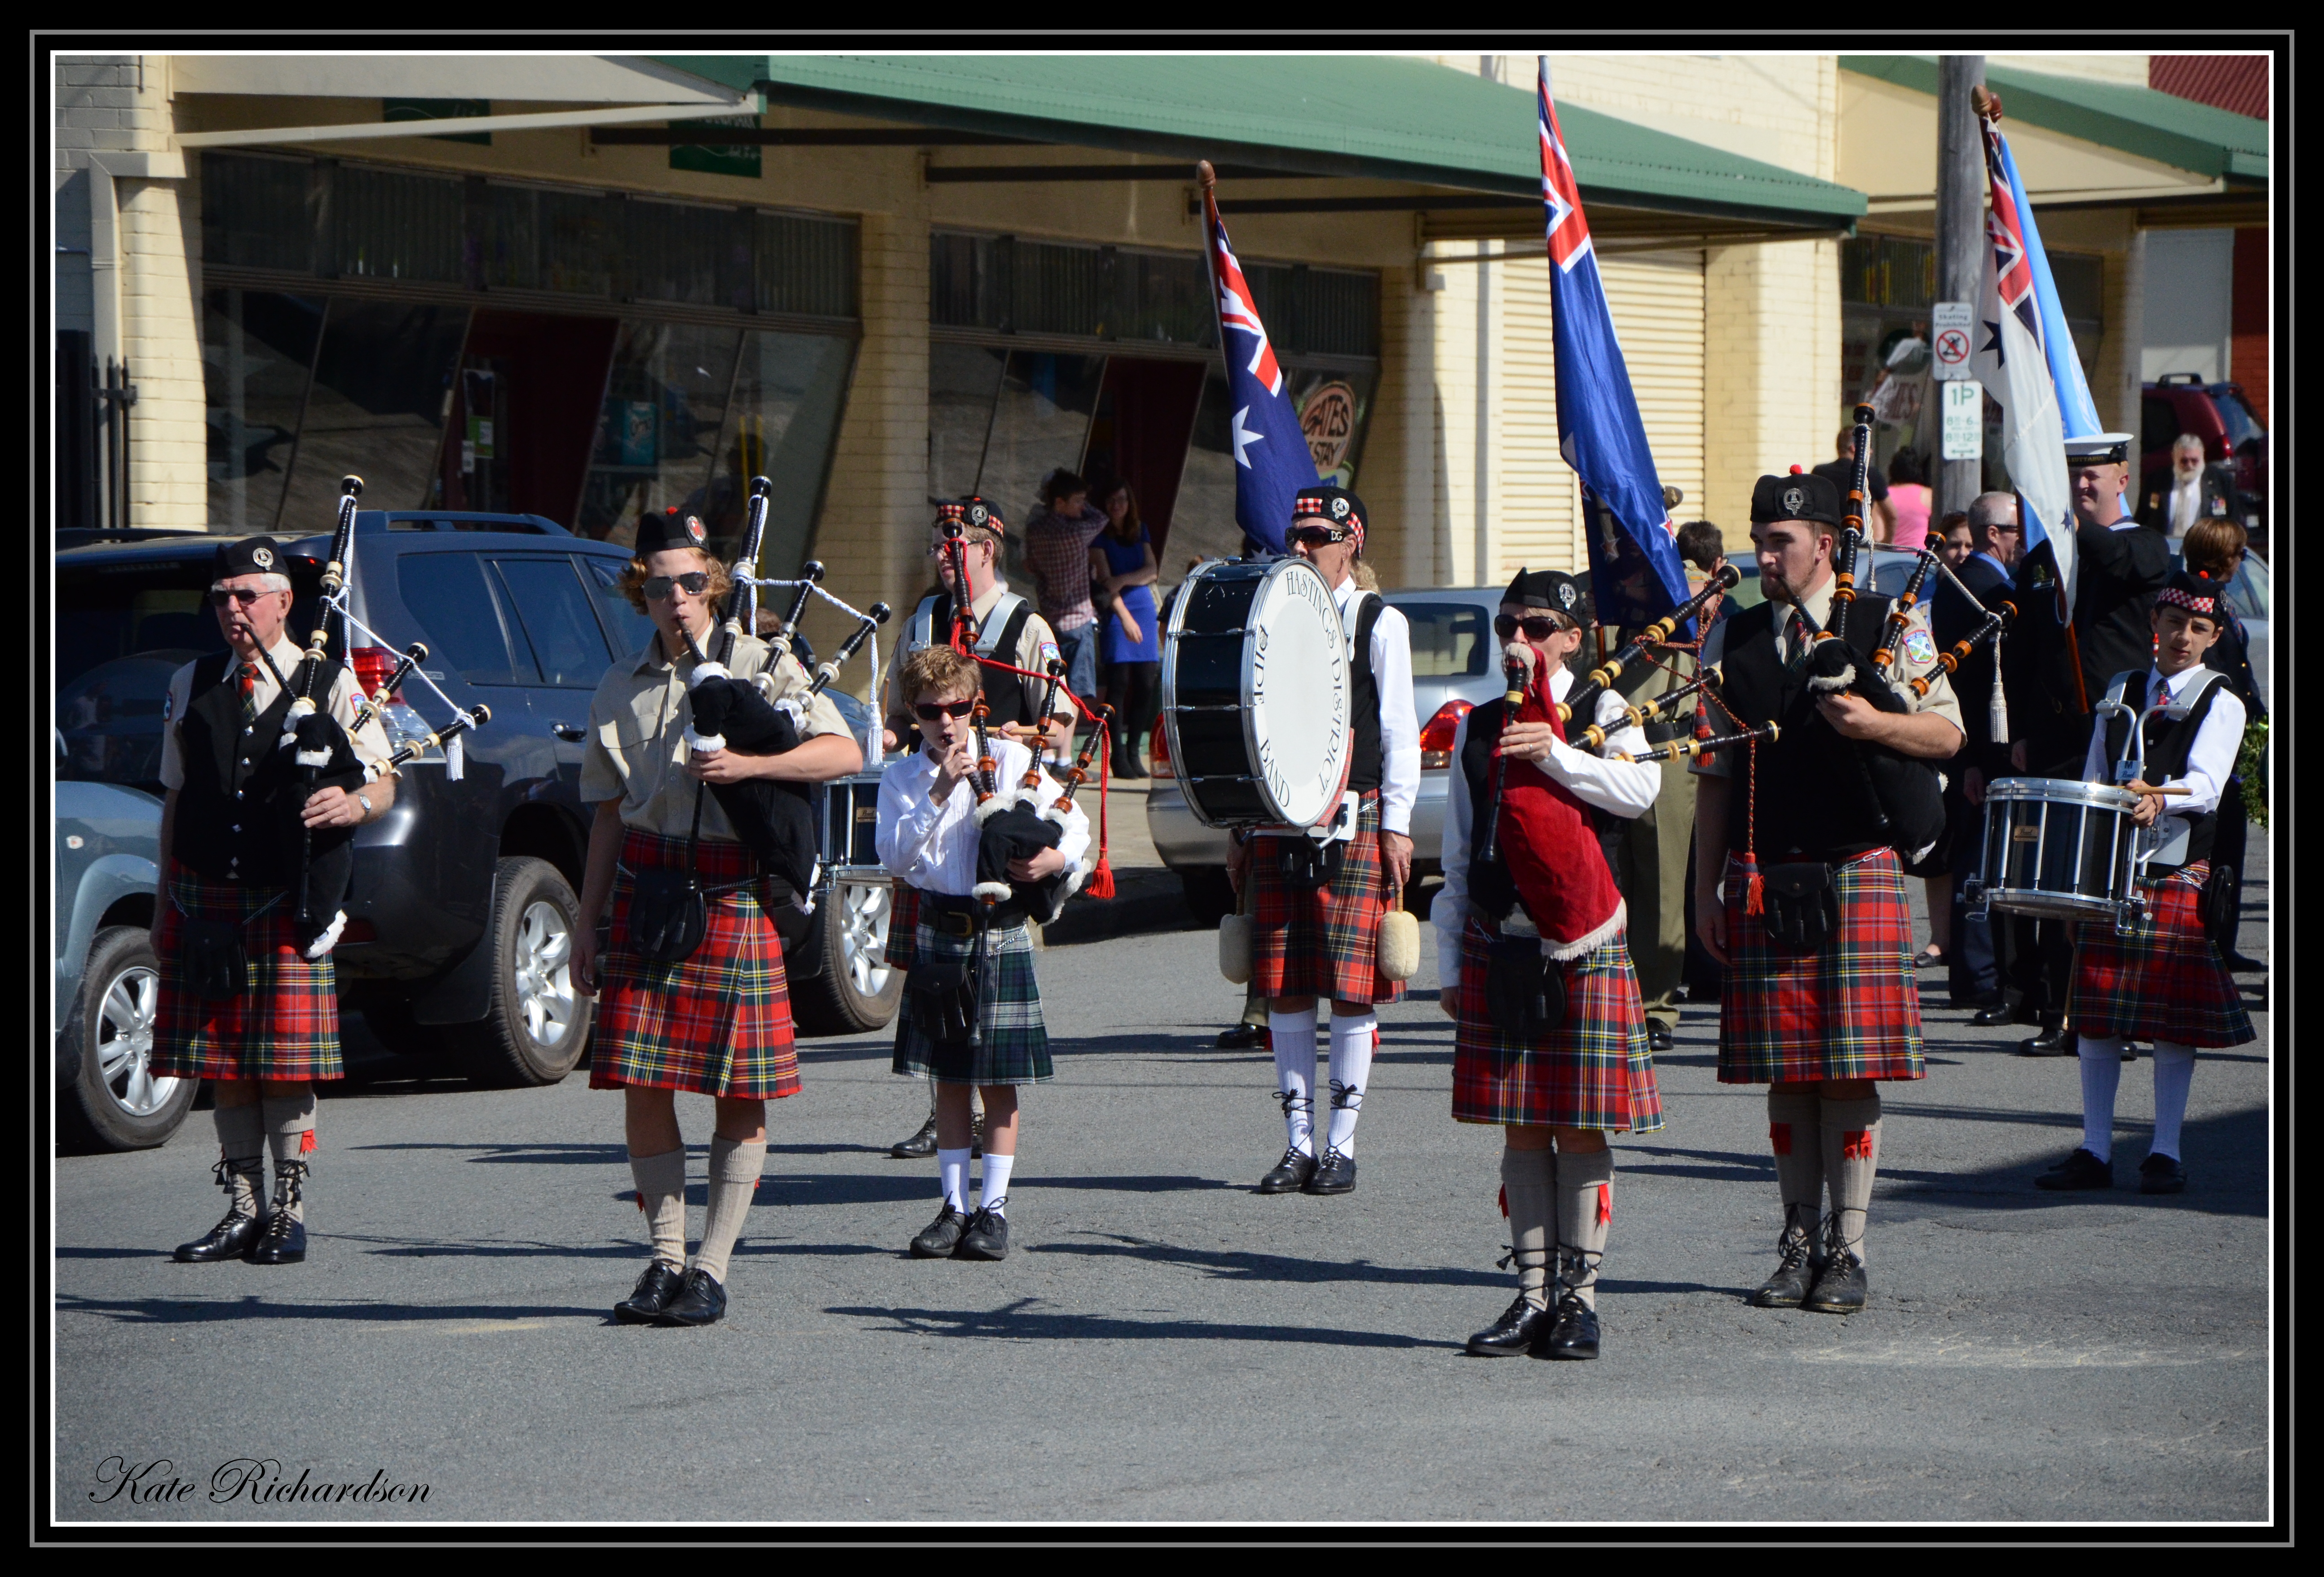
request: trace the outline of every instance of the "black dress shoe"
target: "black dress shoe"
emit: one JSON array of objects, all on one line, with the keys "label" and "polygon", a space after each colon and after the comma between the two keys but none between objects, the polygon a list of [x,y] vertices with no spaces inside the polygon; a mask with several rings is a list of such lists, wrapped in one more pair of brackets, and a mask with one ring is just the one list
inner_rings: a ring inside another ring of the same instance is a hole
[{"label": "black dress shoe", "polygon": [[2060,1021],[2044,1021],[2040,1034],[2022,1043],[2017,1055],[2034,1057],[2062,1057],[2076,1055],[2076,1036]]},{"label": "black dress shoe", "polygon": [[1315,1195],[1343,1194],[1351,1192],[1355,1185],[1356,1164],[1352,1158],[1333,1148],[1327,1148],[1302,1189],[1304,1193]]},{"label": "black dress shoe", "polygon": [[2141,1164],[2139,1191],[2143,1194],[2175,1194],[2184,1192],[2188,1176],[2183,1164],[2179,1158],[2151,1152]]},{"label": "black dress shoe", "polygon": [[2266,966],[2263,962],[2248,956],[2237,951],[2229,951],[2223,961],[2232,973],[2253,973],[2264,971]]},{"label": "black dress shoe", "polygon": [[678,1295],[684,1285],[683,1271],[656,1258],[641,1275],[630,1297],[613,1306],[613,1316],[617,1323],[634,1325],[652,1324]]},{"label": "black dress shoe", "polygon": [[1480,1356],[1514,1356],[1530,1351],[1536,1341],[1546,1333],[1555,1319],[1551,1308],[1534,1304],[1521,1292],[1492,1326],[1473,1334],[1467,1341],[1467,1352]]},{"label": "black dress shoe", "polygon": [[971,1218],[960,1239],[955,1253],[957,1258],[990,1261],[1004,1260],[1009,1251],[1009,1227],[1005,1216],[995,1209],[981,1207]]},{"label": "black dress shoe", "polygon": [[1787,1229],[1779,1240],[1780,1263],[1775,1272],[1753,1293],[1748,1301],[1753,1306],[1766,1308],[1797,1308],[1803,1304],[1821,1267],[1821,1258],[1815,1254],[1812,1234],[1803,1230]]},{"label": "black dress shoe", "polygon": [[1220,1049],[1249,1049],[1262,1047],[1267,1043],[1267,1027],[1239,1023],[1218,1034],[1213,1045]]},{"label": "black dress shoe", "polygon": [[1847,1314],[1863,1309],[1868,1293],[1864,1262],[1850,1251],[1828,1242],[1826,1257],[1810,1292],[1800,1305],[1806,1311]]},{"label": "black dress shoe", "polygon": [[2109,1189],[2115,1185],[2111,1160],[2101,1161],[2085,1148],[2078,1148],[2061,1161],[2036,1178],[2036,1185],[2044,1190],[2063,1191]]},{"label": "black dress shoe", "polygon": [[947,1200],[935,1219],[910,1240],[909,1252],[914,1258],[929,1259],[950,1258],[957,1245],[969,1220]]},{"label": "black dress shoe", "polygon": [[896,1158],[925,1158],[934,1156],[937,1148],[936,1118],[932,1114],[914,1135],[890,1147],[890,1155]]},{"label": "black dress shoe", "polygon": [[2019,1008],[2004,999],[1983,1003],[1972,1017],[1971,1023],[1978,1027],[1997,1027],[2020,1022]]},{"label": "black dress shoe", "polygon": [[1533,1351],[1535,1356],[1554,1360],[1596,1360],[1600,1354],[1600,1323],[1596,1313],[1573,1292],[1566,1292],[1558,1299],[1554,1323]]},{"label": "black dress shoe", "polygon": [[254,1264],[272,1266],[302,1262],[307,1256],[307,1240],[303,1222],[285,1210],[278,1210],[267,1216],[264,1229],[249,1251],[249,1261]]},{"label": "black dress shoe", "polygon": [[1675,1047],[1673,1030],[1657,1020],[1648,1021],[1648,1036],[1650,1050],[1656,1053],[1672,1051]]},{"label": "black dress shoe", "polygon": [[172,1258],[180,1263],[209,1263],[244,1259],[263,1237],[269,1218],[263,1215],[229,1213],[203,1238],[177,1247]]},{"label": "black dress shoe", "polygon": [[717,1323],[727,1310],[727,1296],[721,1283],[706,1270],[696,1268],[686,1271],[681,1290],[661,1311],[656,1322],[663,1326],[701,1326]]},{"label": "black dress shoe", "polygon": [[1261,1194],[1274,1194],[1300,1190],[1316,1172],[1319,1163],[1314,1156],[1294,1148],[1287,1148],[1281,1160],[1258,1184],[1255,1192]]}]

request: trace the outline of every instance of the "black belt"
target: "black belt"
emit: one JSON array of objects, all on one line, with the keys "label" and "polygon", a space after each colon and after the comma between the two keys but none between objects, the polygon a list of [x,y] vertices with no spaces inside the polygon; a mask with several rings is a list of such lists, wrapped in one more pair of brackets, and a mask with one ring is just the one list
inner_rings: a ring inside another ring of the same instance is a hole
[{"label": "black belt", "polygon": [[924,891],[921,895],[921,916],[937,933],[960,937],[973,936],[981,926],[988,925],[993,930],[1009,929],[1023,923],[1027,917],[1026,905],[1015,899],[993,904],[987,918],[982,899]]}]

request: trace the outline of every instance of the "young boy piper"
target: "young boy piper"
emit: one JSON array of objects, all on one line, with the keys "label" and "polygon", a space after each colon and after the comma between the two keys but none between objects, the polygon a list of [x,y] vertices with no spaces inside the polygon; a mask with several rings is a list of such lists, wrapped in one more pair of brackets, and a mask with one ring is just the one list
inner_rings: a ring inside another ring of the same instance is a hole
[{"label": "young boy piper", "polygon": [[[2141,1194],[2178,1194],[2186,1186],[2180,1138],[2198,1048],[2219,1050],[2257,1038],[2229,972],[2206,931],[2202,904],[2222,792],[2235,769],[2246,721],[2245,706],[2203,658],[2222,631],[2219,584],[2182,571],[2163,588],[2150,616],[2157,644],[2151,672],[2116,674],[2109,687],[2084,761],[2084,780],[2116,784],[2143,796],[2133,818],[2142,827],[2158,827],[2165,841],[2144,869],[2148,912],[2129,936],[2118,935],[2110,920],[2080,927],[2070,1011],[2079,1033],[2084,1130],[2083,1144],[2036,1181],[2043,1190],[2112,1188],[2111,1128],[2126,1039],[2153,1042],[2154,1122],[2149,1152],[2139,1167]],[[2144,755],[2130,745],[2131,719],[2105,704],[2125,706],[2140,719]]]},{"label": "young boy piper", "polygon": [[[1053,1073],[1022,902],[1002,899],[986,915],[977,896],[980,835],[973,711],[982,692],[981,669],[973,658],[937,644],[912,654],[903,665],[898,694],[909,698],[922,748],[887,767],[881,779],[875,838],[879,855],[890,874],[920,893],[912,970],[898,1026],[893,1072],[936,1081],[940,1211],[909,1244],[913,1257],[1000,1260],[1008,1255],[1007,1194],[1018,1148],[1019,1086],[1049,1081]],[[918,987],[925,973],[973,960],[981,951],[983,965],[974,1003],[979,1037],[948,1036],[929,1013]],[[1079,865],[1091,840],[1086,815],[1071,802],[1052,816],[1063,826],[1058,845],[1010,863],[1010,875],[1018,882],[1040,881]],[[972,1086],[981,1088],[986,1114],[982,1197],[973,1215],[964,1203],[970,1155]],[[1032,760],[1026,745],[996,735],[990,739],[997,792],[1013,793]],[[1053,807],[1065,790],[1044,770],[1034,791],[1041,807]]]},{"label": "young boy piper", "polygon": [[[1644,730],[1623,718],[1625,700],[1609,687],[1600,693],[1591,719],[1605,731],[1606,757],[1567,742],[1586,725],[1556,724],[1554,709],[1576,682],[1566,662],[1584,641],[1589,604],[1580,582],[1563,573],[1519,571],[1504,595],[1495,633],[1529,655],[1528,704],[1513,718],[1500,697],[1477,707],[1457,728],[1443,852],[1444,886],[1431,911],[1439,935],[1443,1008],[1456,1022],[1452,1113],[1456,1120],[1505,1124],[1501,1174],[1519,1294],[1496,1323],[1469,1338],[1471,1353],[1591,1360],[1600,1355],[1595,1289],[1611,1215],[1609,1131],[1651,1132],[1664,1125],[1647,1029],[1626,934],[1627,912],[1591,829],[1591,809],[1634,818],[1653,805],[1663,782],[1657,765],[1609,758],[1646,750]],[[1496,969],[1540,975],[1554,970],[1564,1008],[1554,1022],[1526,1022],[1491,985]]]}]

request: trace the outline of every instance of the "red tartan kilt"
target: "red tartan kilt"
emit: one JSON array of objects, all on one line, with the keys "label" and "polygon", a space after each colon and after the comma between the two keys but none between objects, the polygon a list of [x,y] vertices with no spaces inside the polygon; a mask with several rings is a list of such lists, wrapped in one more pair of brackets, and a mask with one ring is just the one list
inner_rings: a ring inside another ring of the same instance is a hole
[{"label": "red tartan kilt", "polygon": [[226,1000],[203,1000],[181,978],[181,906],[195,918],[239,922],[277,891],[203,882],[184,866],[171,864],[161,910],[160,977],[152,1070],[157,1077],[329,1081],[344,1077],[331,957],[306,960],[295,934],[292,897],[285,894],[243,930],[247,985],[242,996]]},{"label": "red tartan kilt", "polygon": [[[650,962],[632,948],[627,928],[634,872],[655,867],[685,868],[687,842],[627,828],[613,891],[610,944],[603,962],[590,1079],[591,1088],[663,1088],[742,1099],[779,1098],[798,1092],[800,1083],[779,939],[762,909],[756,885],[708,899],[705,936],[691,956],[673,965]],[[755,859],[738,843],[705,840],[698,844],[698,865],[706,885],[720,885],[756,875]]]},{"label": "red tartan kilt", "polygon": [[2172,874],[2148,891],[2149,916],[2128,936],[2117,935],[2110,921],[2079,926],[2071,1008],[2072,1027],[2080,1034],[2220,1048],[2250,1042],[2257,1037],[2232,976],[2206,933],[2201,916],[2201,896],[2209,864],[2202,861]]},{"label": "red tartan kilt", "polygon": [[1730,858],[1725,883],[1729,962],[1724,973],[1718,1073],[1721,1084],[1840,1080],[1916,1080],[1925,1075],[1910,904],[1895,851],[1881,847],[1834,869],[1842,917],[1838,933],[1813,953],[1803,954],[1769,943],[1762,917],[1745,914],[1746,885],[1739,858]]},{"label": "red tartan kilt", "polygon": [[1563,965],[1567,991],[1567,1010],[1558,1028],[1533,1044],[1513,1040],[1491,1017],[1486,982],[1490,934],[1473,918],[1462,931],[1452,1112],[1455,1120],[1645,1133],[1663,1128],[1663,1113],[1636,973],[1623,935]]},{"label": "red tartan kilt", "polygon": [[1346,1001],[1380,1003],[1402,1001],[1406,987],[1378,973],[1378,936],[1387,911],[1387,893],[1379,843],[1379,802],[1377,791],[1363,794],[1356,835],[1343,844],[1341,866],[1333,881],[1312,892],[1292,890],[1277,868],[1274,837],[1253,838],[1246,881],[1252,884],[1252,988],[1268,998],[1317,997]]},{"label": "red tartan kilt", "polygon": [[890,968],[908,971],[915,965],[918,921],[920,894],[919,890],[897,879],[890,883],[891,903],[885,948],[885,961]]}]

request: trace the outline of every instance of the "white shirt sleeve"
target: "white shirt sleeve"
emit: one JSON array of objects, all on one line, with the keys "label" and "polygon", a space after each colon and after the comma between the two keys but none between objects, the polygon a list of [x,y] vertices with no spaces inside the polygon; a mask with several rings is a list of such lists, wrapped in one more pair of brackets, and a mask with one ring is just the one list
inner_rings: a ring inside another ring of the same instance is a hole
[{"label": "white shirt sleeve", "polygon": [[1383,605],[1373,625],[1370,644],[1372,673],[1380,705],[1380,735],[1383,761],[1380,830],[1408,835],[1420,778],[1419,727],[1415,711],[1408,620],[1393,606]]},{"label": "white shirt sleeve", "polygon": [[[896,878],[926,890],[946,890],[942,882],[942,859],[937,835],[943,824],[945,803],[933,799],[930,792],[935,772],[923,750],[888,766],[881,777],[874,845],[884,867]],[[955,795],[966,791],[962,785],[954,785]]]},{"label": "white shirt sleeve", "polygon": [[2185,772],[2169,782],[2187,786],[2191,791],[2188,798],[2168,800],[2169,815],[2193,817],[2217,810],[2234,769],[2246,720],[2245,705],[2220,680],[2214,683],[2210,707],[2190,747]]},{"label": "white shirt sleeve", "polygon": [[[1652,807],[1663,782],[1659,763],[1609,760],[1615,751],[1638,755],[1648,748],[1642,728],[1626,722],[1621,728],[1608,732],[1605,758],[1563,742],[1554,744],[1551,758],[1541,763],[1523,763],[1563,785],[1586,804],[1626,818],[1635,818]],[[1609,689],[1600,694],[1593,723],[1602,727],[1621,717],[1627,707],[1622,698]],[[1567,669],[1559,674],[1568,694],[1573,682]]]},{"label": "white shirt sleeve", "polygon": [[1460,765],[1471,720],[1465,715],[1456,728],[1442,844],[1443,886],[1432,903],[1431,918],[1438,937],[1441,991],[1458,990],[1462,934],[1466,923],[1468,905],[1467,880],[1473,831],[1474,813],[1466,777]]}]

